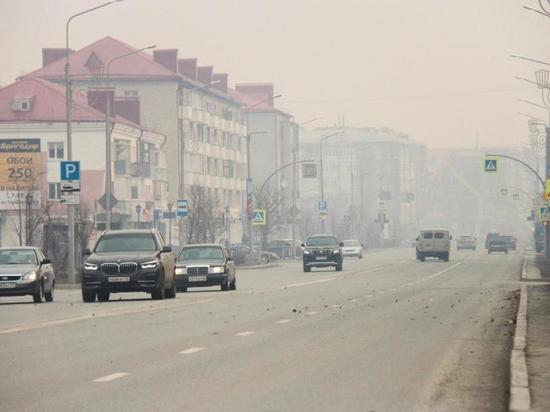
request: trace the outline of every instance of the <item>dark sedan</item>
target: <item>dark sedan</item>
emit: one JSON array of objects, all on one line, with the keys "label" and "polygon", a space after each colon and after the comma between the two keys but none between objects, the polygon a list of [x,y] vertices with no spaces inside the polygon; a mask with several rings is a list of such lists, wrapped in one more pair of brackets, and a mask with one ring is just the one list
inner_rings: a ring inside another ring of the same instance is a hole
[{"label": "dark sedan", "polygon": [[33,247],[13,247],[9,248],[0,248],[0,296],[19,296],[32,295],[34,303],[40,303],[45,300],[49,302],[53,301],[56,280],[54,271],[50,260],[46,258],[41,249]]},{"label": "dark sedan", "polygon": [[178,291],[186,292],[188,287],[221,286],[221,291],[236,290],[236,274],[235,265],[228,251],[224,246],[215,244],[200,244],[198,245],[188,245],[183,248],[176,262],[176,285]]}]

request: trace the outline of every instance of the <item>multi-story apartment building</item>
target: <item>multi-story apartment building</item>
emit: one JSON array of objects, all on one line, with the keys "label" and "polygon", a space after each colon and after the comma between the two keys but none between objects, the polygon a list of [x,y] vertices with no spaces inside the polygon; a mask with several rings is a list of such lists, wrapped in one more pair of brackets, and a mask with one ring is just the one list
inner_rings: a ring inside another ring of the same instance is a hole
[{"label": "multi-story apartment building", "polygon": [[[67,159],[65,90],[62,86],[37,78],[24,78],[20,81],[0,89],[0,209],[3,223],[0,228],[1,243],[8,246],[24,243],[43,246],[52,251],[51,256],[64,259],[67,207],[60,203],[62,196],[61,189],[60,162]],[[166,208],[167,188],[164,148],[166,137],[120,116],[114,116],[111,134],[115,155],[112,159],[113,181],[113,194],[117,200],[112,209],[113,228],[154,227],[154,210]],[[106,148],[105,114],[88,105],[84,100],[74,104],[72,114],[73,121],[72,142],[73,158],[81,161],[81,177],[78,227],[89,226],[89,236],[93,236],[95,231],[103,228],[105,213],[99,202],[105,192]],[[50,235],[56,228],[60,237],[53,241]],[[82,248],[91,239],[81,236]],[[61,250],[63,256],[57,256]]]},{"label": "multi-story apartment building", "polygon": [[[112,100],[115,112],[137,123],[160,132],[167,137],[165,148],[168,168],[166,178],[169,184],[168,202],[175,205],[176,200],[187,198],[191,185],[200,185],[216,200],[220,215],[224,215],[225,231],[219,236],[239,241],[242,235],[242,214],[245,194],[246,172],[246,129],[241,111],[241,102],[228,94],[228,75],[224,73],[214,73],[212,66],[197,66],[197,59],[178,58],[178,49],[155,50],[152,56],[144,51],[118,58],[126,54],[133,53],[136,49],[111,37],[105,37],[77,51],[71,53],[69,59],[71,76],[75,97],[86,95],[90,104],[100,110],[105,110],[107,95]],[[59,83],[64,81],[64,49],[43,49],[43,67],[28,75]],[[180,220],[181,225],[174,225],[173,238],[183,242],[184,221]]]},{"label": "multi-story apartment building", "polygon": [[[316,160],[320,168],[320,141],[325,136],[333,135],[322,143],[323,157],[323,179],[324,199],[327,203],[326,228],[344,238],[357,238],[369,245],[398,244],[413,237],[417,227],[417,206],[425,172],[425,147],[402,133],[397,133],[390,129],[335,127],[301,131],[300,158]],[[302,179],[302,209],[303,227],[308,231],[320,230],[320,216],[317,203],[321,200],[320,179],[320,169],[317,174],[318,179]]]}]

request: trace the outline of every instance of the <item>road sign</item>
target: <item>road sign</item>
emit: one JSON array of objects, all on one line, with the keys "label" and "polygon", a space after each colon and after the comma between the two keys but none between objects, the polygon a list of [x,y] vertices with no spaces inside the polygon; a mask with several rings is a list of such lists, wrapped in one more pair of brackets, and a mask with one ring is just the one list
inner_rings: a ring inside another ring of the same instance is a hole
[{"label": "road sign", "polygon": [[327,201],[323,200],[320,200],[318,204],[319,211],[326,211],[328,207]]},{"label": "road sign", "polygon": [[253,216],[252,220],[252,224],[255,225],[265,225],[266,223],[266,213],[265,209],[254,209],[253,212],[252,216]]},{"label": "road sign", "polygon": [[163,214],[163,218],[166,219],[175,219],[176,217],[176,212],[170,211],[164,211]]},{"label": "road sign", "polygon": [[387,202],[384,200],[379,200],[378,203],[378,209],[382,211],[387,209]]},{"label": "road sign", "polygon": [[485,172],[497,172],[497,159],[493,158],[485,158],[484,161],[484,168]]},{"label": "road sign", "polygon": [[502,196],[507,196],[508,194],[508,188],[503,187],[503,188],[500,189],[500,192]]},{"label": "road sign", "polygon": [[177,210],[177,217],[187,217],[189,213],[188,210],[188,200],[177,200],[176,204]]},{"label": "road sign", "polygon": [[64,193],[80,192],[80,181],[78,180],[76,181],[62,181],[61,183],[61,187],[60,192]]},{"label": "road sign", "polygon": [[[107,198],[105,193],[98,201],[103,208],[104,209],[106,209],[106,202]],[[111,192],[110,203],[111,208],[114,208],[118,202],[118,201],[115,196],[114,196]]]},{"label": "road sign", "polygon": [[80,161],[60,161],[61,174],[61,181],[76,181],[80,180]]},{"label": "road sign", "polygon": [[519,200],[520,196],[519,193],[514,193],[513,195],[513,199],[515,200]]},{"label": "road sign", "polygon": [[59,202],[64,204],[71,205],[79,205],[80,203],[80,195],[78,194],[74,194],[70,193],[72,194],[64,194],[59,200]]},{"label": "road sign", "polygon": [[544,207],[539,207],[539,217],[541,221],[550,221],[550,206],[542,206]]}]

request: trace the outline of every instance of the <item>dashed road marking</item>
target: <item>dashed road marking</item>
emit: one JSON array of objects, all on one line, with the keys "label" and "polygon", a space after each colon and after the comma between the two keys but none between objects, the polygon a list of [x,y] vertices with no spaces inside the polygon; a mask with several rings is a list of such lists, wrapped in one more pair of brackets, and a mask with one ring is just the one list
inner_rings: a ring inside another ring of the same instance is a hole
[{"label": "dashed road marking", "polygon": [[373,297],[373,294],[370,294],[366,295],[367,298],[369,298]]},{"label": "dashed road marking", "polygon": [[290,322],[293,320],[287,319],[282,319],[275,322],[277,324],[285,324]]},{"label": "dashed road marking", "polygon": [[244,337],[252,335],[256,332],[253,331],[246,331],[238,333],[237,333],[233,336],[240,337]]},{"label": "dashed road marking", "polygon": [[342,306],[338,304],[334,304],[332,305],[328,306],[331,308],[339,308]]},{"label": "dashed road marking", "polygon": [[305,315],[311,316],[315,315],[319,313],[318,311],[310,311],[305,313],[307,314]]},{"label": "dashed road marking", "polygon": [[179,352],[179,354],[185,354],[187,355],[196,353],[201,351],[205,349],[202,347],[193,347]]},{"label": "dashed road marking", "polygon": [[380,291],[377,293],[381,294],[385,294],[385,291]]},{"label": "dashed road marking", "polygon": [[352,299],[348,300],[348,302],[353,303],[358,302],[358,299]]},{"label": "dashed road marking", "polygon": [[118,372],[120,373],[115,373],[98,378],[92,381],[94,382],[101,383],[110,382],[112,381],[126,376],[130,374],[126,373]]}]

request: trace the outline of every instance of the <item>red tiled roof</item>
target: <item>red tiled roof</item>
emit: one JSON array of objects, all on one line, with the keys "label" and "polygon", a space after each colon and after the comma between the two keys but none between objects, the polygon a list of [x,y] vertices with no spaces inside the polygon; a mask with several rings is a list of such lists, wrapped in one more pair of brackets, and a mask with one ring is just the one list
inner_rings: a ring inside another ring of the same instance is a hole
[{"label": "red tiled roof", "polygon": [[[131,53],[137,49],[109,36],[107,36],[69,55],[70,73],[72,77],[81,77],[88,78],[93,76],[93,66],[100,65],[104,72],[108,64],[111,59],[127,53]],[[110,66],[110,76],[115,77],[174,77],[178,75],[163,66],[155,62],[150,54],[143,51],[114,61]],[[64,77],[65,58],[61,58],[29,74],[28,76],[48,78],[51,77]]]},{"label": "red tiled roof", "polygon": [[[12,84],[0,89],[0,121],[5,123],[10,122],[16,123],[33,122],[66,122],[66,110],[65,91],[64,87],[42,79],[26,77]],[[101,122],[105,120],[105,114],[88,105],[87,100],[87,95],[80,95],[77,93],[73,96],[72,113],[72,117],[73,121],[80,122],[86,121],[95,122]],[[12,102],[14,98],[19,98],[24,97],[31,99],[30,111],[14,111],[12,108]],[[141,127],[126,119],[116,116],[116,123],[122,123],[137,128]]]}]

